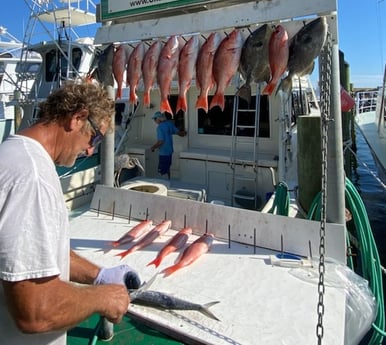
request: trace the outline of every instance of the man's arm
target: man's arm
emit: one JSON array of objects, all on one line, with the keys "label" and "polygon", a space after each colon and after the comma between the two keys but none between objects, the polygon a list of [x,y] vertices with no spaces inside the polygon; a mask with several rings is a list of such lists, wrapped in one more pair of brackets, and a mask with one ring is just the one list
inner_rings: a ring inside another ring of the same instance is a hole
[{"label": "man's arm", "polygon": [[75,253],[73,250],[70,250],[70,280],[74,282],[86,284],[92,284],[97,276],[101,268],[84,258]]},{"label": "man's arm", "polygon": [[15,323],[20,330],[25,333],[36,333],[63,330],[73,327],[93,314],[98,313],[105,317],[110,321],[117,323],[121,320],[128,307],[129,299],[126,288],[122,285],[80,285],[68,282],[61,281],[58,276],[27,280],[16,282],[2,281],[6,301],[8,310]]}]

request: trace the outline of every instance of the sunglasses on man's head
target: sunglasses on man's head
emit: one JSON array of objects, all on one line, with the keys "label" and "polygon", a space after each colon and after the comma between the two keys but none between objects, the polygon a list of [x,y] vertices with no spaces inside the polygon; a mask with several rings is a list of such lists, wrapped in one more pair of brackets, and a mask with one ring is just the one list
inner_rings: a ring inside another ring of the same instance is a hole
[{"label": "sunglasses on man's head", "polygon": [[93,147],[97,147],[102,141],[104,137],[104,136],[99,129],[93,120],[89,117],[88,116],[88,120],[95,133],[95,134],[92,135],[90,139],[90,146]]}]

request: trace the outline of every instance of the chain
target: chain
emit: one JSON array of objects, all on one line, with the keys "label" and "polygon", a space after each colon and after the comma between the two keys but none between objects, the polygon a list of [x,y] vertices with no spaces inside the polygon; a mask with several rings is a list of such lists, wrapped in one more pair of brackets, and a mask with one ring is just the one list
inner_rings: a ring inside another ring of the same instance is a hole
[{"label": "chain", "polygon": [[318,321],[316,329],[316,333],[318,340],[318,345],[321,345],[324,333],[323,321],[324,311],[324,299],[325,287],[324,283],[325,267],[325,242],[326,220],[327,185],[327,155],[328,133],[328,126],[330,119],[330,103],[331,87],[332,53],[332,44],[330,32],[328,33],[325,45],[320,55],[319,61],[320,67],[320,98],[321,120],[321,139],[322,165],[321,188],[321,210],[320,233],[319,256],[319,271],[318,294],[318,302],[317,307]]}]

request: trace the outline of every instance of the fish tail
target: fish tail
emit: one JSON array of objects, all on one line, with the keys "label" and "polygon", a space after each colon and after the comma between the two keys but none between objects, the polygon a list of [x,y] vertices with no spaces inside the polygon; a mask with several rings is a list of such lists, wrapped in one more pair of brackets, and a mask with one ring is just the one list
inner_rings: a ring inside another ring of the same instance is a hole
[{"label": "fish tail", "polygon": [[207,114],[208,110],[208,101],[206,96],[202,95],[200,95],[197,100],[196,103],[196,109],[203,109]]},{"label": "fish tail", "polygon": [[218,301],[213,301],[215,302],[210,302],[201,306],[199,310],[199,312],[200,312],[208,317],[218,321],[221,321],[208,309],[212,306],[220,302]]},{"label": "fish tail", "polygon": [[127,250],[122,252],[115,255],[115,256],[119,256],[121,259],[121,260],[132,252],[132,250],[130,249]]},{"label": "fish tail", "polygon": [[179,110],[182,110],[185,114],[187,110],[187,106],[186,99],[184,96],[179,96],[177,101],[176,112],[177,114]]},{"label": "fish tail", "polygon": [[150,105],[150,91],[146,91],[144,94],[143,99],[144,106],[149,107]]},{"label": "fish tail", "polygon": [[173,265],[163,270],[162,272],[162,274],[163,272],[165,277],[169,276],[182,267],[182,266],[178,264],[174,264],[176,265]]},{"label": "fish tail", "polygon": [[156,268],[159,266],[162,260],[162,258],[160,257],[156,257],[156,258],[147,264],[147,266],[153,265],[154,264]]},{"label": "fish tail", "polygon": [[173,116],[174,114],[171,108],[168,100],[166,99],[165,99],[161,101],[160,110],[161,113],[166,112],[167,112]]},{"label": "fish tail", "polygon": [[225,105],[225,97],[223,93],[216,93],[213,97],[210,104],[209,109],[211,109],[215,107],[215,106],[219,106],[223,112]]},{"label": "fish tail", "polygon": [[277,84],[275,83],[268,83],[264,88],[261,93],[263,95],[268,95],[270,96],[274,90]]},{"label": "fish tail", "polygon": [[240,87],[240,89],[236,92],[236,96],[237,95],[245,100],[250,104],[251,98],[251,89],[250,85],[245,84]]},{"label": "fish tail", "polygon": [[118,87],[117,90],[116,95],[116,99],[121,99],[122,97],[122,91],[121,87]]},{"label": "fish tail", "polygon": [[132,88],[130,88],[130,96],[129,100],[130,104],[136,104],[137,102],[137,98],[138,98],[136,94],[134,89]]}]

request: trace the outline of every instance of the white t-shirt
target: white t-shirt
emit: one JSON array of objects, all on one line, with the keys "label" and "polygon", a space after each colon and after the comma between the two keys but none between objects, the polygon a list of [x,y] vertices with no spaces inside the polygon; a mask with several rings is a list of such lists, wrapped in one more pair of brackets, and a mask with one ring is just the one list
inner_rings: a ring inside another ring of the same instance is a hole
[{"label": "white t-shirt", "polygon": [[[69,281],[69,221],[60,183],[53,161],[40,143],[30,138],[18,135],[12,135],[0,145],[0,279],[8,281],[15,281],[60,275],[61,280]],[[3,289],[0,287],[0,344],[15,345],[40,345],[49,344],[62,345],[66,344],[66,332],[55,332],[43,334],[26,335],[20,332],[16,327],[6,307]]]}]

